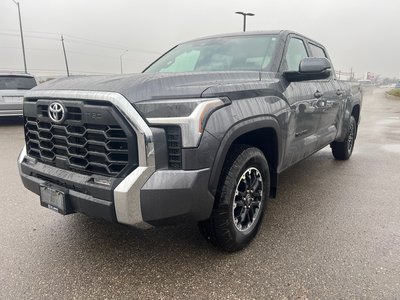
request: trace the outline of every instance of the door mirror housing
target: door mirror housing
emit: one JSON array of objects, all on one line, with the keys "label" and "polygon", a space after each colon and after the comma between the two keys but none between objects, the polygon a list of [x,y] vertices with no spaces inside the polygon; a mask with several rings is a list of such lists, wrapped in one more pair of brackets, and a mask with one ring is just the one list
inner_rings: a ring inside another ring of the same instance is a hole
[{"label": "door mirror housing", "polygon": [[331,75],[331,71],[332,67],[330,61],[326,58],[308,57],[301,60],[299,66],[299,71],[286,71],[282,74],[289,82],[296,81],[314,80],[323,79],[328,79]]}]

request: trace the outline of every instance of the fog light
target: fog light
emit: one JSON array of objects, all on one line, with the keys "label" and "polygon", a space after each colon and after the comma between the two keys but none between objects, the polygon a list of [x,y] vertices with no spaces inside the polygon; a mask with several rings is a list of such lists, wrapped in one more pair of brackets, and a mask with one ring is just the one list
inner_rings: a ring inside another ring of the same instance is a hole
[{"label": "fog light", "polygon": [[94,184],[102,185],[106,186],[110,186],[111,184],[111,183],[110,179],[100,178],[94,178],[92,179]]},{"label": "fog light", "polygon": [[24,162],[25,162],[30,165],[35,165],[37,161],[36,159],[28,156],[25,156],[24,158]]}]

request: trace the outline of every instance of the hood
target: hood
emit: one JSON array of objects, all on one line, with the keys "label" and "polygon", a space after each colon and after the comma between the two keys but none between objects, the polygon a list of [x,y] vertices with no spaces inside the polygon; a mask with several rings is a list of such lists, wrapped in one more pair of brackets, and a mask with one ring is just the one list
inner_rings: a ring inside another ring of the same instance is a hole
[{"label": "hood", "polygon": [[133,103],[145,100],[168,98],[190,98],[201,97],[203,92],[207,89],[214,86],[220,86],[238,83],[252,82],[260,80],[260,72],[221,72],[199,73],[166,73],[144,74],[137,74],[114,76],[73,76],[68,78],[56,79],[37,86],[33,90],[37,91],[42,90],[76,90],[93,91],[116,92],[121,94],[131,102]]}]

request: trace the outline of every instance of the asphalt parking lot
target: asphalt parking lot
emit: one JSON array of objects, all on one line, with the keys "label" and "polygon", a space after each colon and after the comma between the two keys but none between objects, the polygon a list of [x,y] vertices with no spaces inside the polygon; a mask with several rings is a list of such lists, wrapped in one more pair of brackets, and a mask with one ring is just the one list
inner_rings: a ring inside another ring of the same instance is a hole
[{"label": "asphalt parking lot", "polygon": [[195,225],[159,228],[143,231],[88,218],[78,213],[64,217],[40,206],[37,196],[24,189],[18,176],[16,160],[23,143],[22,123],[18,119],[2,120],[0,126],[0,299],[45,298],[67,298],[88,299],[109,298],[152,299],[156,298],[201,299],[209,298],[242,299],[322,298],[329,299],[352,298],[400,298],[400,101],[387,99],[379,89],[372,95],[365,96],[362,111],[362,119],[353,157],[347,162],[334,161],[328,147],[293,167],[282,175],[277,199],[270,201],[263,225],[257,239],[245,250],[232,254],[222,253],[210,246],[199,234]]}]

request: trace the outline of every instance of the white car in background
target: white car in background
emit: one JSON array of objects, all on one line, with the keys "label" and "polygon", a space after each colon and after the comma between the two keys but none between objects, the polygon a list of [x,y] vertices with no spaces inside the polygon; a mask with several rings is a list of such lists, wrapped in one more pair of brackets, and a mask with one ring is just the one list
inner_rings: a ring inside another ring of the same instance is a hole
[{"label": "white car in background", "polygon": [[360,83],[361,87],[362,90],[364,94],[372,94],[373,92],[374,87],[373,83],[369,80],[359,80],[358,82]]},{"label": "white car in background", "polygon": [[31,89],[37,85],[37,81],[32,75],[24,73],[0,73],[0,117],[7,116],[22,116],[23,98],[26,92]]}]

